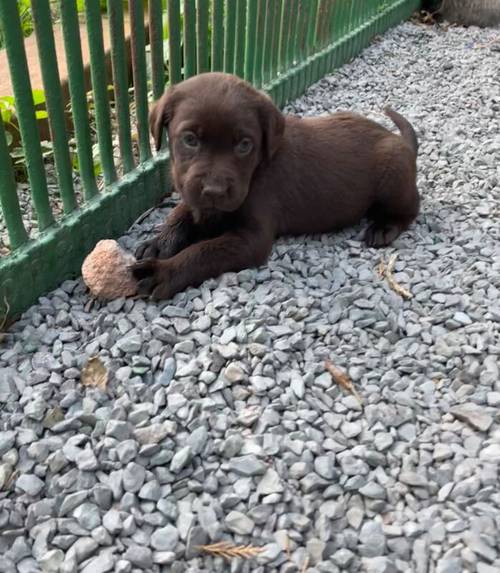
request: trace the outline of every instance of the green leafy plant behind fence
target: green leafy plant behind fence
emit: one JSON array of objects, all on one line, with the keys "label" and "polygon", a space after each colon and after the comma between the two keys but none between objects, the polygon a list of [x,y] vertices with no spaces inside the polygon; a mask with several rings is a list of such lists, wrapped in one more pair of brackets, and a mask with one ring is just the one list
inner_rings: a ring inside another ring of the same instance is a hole
[{"label": "green leafy plant behind fence", "polygon": [[[301,94],[309,85],[357,54],[375,35],[409,16],[419,5],[418,0],[183,0],[106,0],[62,0],[56,5],[58,23],[54,24],[54,1],[32,0],[30,8],[44,86],[43,103],[47,113],[39,110],[31,84],[21,18],[16,2],[0,1],[0,23],[15,98],[0,98],[2,117],[0,124],[0,234],[4,233],[6,248],[0,251],[0,314],[15,316],[66,278],[77,275],[83,258],[99,239],[119,235],[143,212],[168,192],[167,151],[152,155],[147,119],[149,102],[159,97],[168,83],[172,84],[198,73],[215,69],[238,74],[269,93],[280,106]],[[9,125],[15,121],[30,189],[20,191],[15,179]],[[38,121],[47,115],[50,127],[50,154],[41,145]],[[87,80],[81,40],[88,42],[90,57],[91,97],[87,97]],[[65,104],[59,68],[64,57],[68,74],[69,105]],[[61,26],[64,50],[58,50],[54,40],[54,26]],[[110,53],[105,52],[102,27],[109,27]]]}]

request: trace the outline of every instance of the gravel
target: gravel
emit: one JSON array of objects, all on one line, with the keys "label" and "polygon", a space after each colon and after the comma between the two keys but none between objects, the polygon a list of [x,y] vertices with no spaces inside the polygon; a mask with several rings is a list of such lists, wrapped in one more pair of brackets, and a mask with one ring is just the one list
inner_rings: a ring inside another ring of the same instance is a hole
[{"label": "gravel", "polygon": [[[499,416],[500,294],[499,218],[500,142],[499,52],[493,49],[497,30],[425,27],[406,22],[376,41],[360,57],[315,85],[287,110],[304,115],[317,115],[338,109],[354,109],[386,123],[379,112],[387,102],[408,117],[418,129],[421,144],[418,171],[423,203],[418,221],[389,248],[381,252],[365,248],[360,240],[363,224],[335,235],[282,239],[276,244],[268,265],[215,279],[160,304],[140,300],[90,301],[80,280],[68,281],[29,310],[7,333],[0,354],[0,571],[123,572],[131,571],[297,573],[308,559],[310,573],[338,571],[484,573],[500,570]],[[254,561],[245,562],[200,554],[199,545],[223,540],[264,548]],[[80,385],[80,370],[92,355],[98,355],[111,374],[106,391]],[[405,301],[376,274],[380,257],[398,253],[394,278],[414,295]],[[172,204],[171,200],[120,239],[130,250],[160,222]],[[363,405],[336,385],[323,367],[326,357],[350,377],[363,399]]]}]

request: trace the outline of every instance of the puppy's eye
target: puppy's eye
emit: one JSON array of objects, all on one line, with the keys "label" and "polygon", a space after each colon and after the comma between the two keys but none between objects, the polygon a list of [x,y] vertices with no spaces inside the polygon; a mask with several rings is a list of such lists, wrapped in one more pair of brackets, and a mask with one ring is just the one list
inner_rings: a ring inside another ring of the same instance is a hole
[{"label": "puppy's eye", "polygon": [[249,138],[244,138],[239,141],[240,142],[236,145],[235,150],[238,155],[246,155],[250,153],[253,149],[253,143],[251,139]]},{"label": "puppy's eye", "polygon": [[195,133],[191,132],[186,132],[182,134],[181,139],[183,145],[191,149],[196,149],[198,148],[200,143],[198,138]]}]

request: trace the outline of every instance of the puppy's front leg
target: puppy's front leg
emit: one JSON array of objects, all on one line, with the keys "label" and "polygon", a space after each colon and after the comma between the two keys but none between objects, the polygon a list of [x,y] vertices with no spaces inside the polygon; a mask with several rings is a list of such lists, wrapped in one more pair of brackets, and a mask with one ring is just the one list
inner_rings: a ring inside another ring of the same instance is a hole
[{"label": "puppy's front leg", "polygon": [[136,259],[154,258],[167,259],[175,255],[192,243],[195,239],[195,223],[190,209],[183,203],[179,203],[168,215],[158,234],[151,239],[139,245],[136,251]]},{"label": "puppy's front leg", "polygon": [[144,294],[150,294],[156,299],[168,299],[190,286],[196,287],[209,278],[215,278],[226,272],[236,272],[251,267],[258,266],[266,261],[272,247],[273,237],[271,233],[262,231],[239,230],[233,232],[229,232],[215,238],[199,242],[188,247],[173,257],[167,260],[155,259],[145,259],[136,263],[132,266],[133,275],[139,280],[139,293]]}]

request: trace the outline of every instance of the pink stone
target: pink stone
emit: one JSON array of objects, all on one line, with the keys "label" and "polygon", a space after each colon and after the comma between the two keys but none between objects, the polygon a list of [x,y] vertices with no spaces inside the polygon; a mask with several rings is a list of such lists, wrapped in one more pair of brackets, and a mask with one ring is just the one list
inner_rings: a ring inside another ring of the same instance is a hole
[{"label": "pink stone", "polygon": [[131,254],[124,251],[115,240],[102,240],[97,243],[94,249],[86,258],[82,266],[82,276],[85,283],[94,296],[109,300],[121,297],[134,296],[137,291],[137,283],[128,267],[135,262],[135,258]]}]

